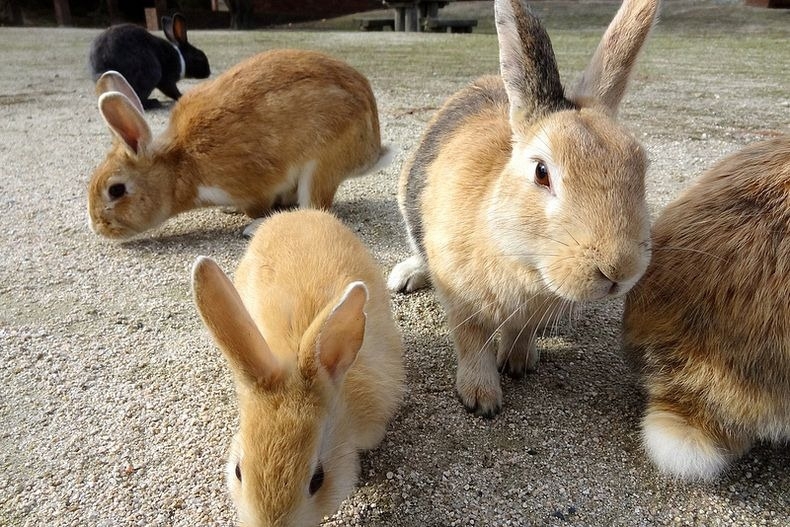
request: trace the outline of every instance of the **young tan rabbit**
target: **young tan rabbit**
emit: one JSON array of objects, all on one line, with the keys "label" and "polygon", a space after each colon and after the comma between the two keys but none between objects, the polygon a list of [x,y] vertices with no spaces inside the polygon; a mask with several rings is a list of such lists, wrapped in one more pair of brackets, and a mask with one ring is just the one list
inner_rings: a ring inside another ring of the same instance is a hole
[{"label": "young tan rabbit", "polygon": [[348,64],[318,52],[298,50],[280,50],[261,53],[238,64],[215,79],[200,84],[181,97],[172,110],[169,126],[159,137],[153,138],[136,93],[117,72],[108,72],[97,81],[100,112],[116,139],[104,162],[93,172],[88,195],[91,228],[97,233],[110,238],[127,238],[159,225],[172,216],[194,208],[210,206],[235,206],[253,218],[265,215],[274,205],[329,208],[342,180],[370,169],[383,153],[375,99],[368,80]]},{"label": "young tan rabbit", "polygon": [[233,371],[239,403],[240,427],[232,443],[226,474],[229,488],[243,525],[298,526],[316,525],[326,515],[335,512],[341,501],[353,491],[359,470],[358,450],[374,448],[383,438],[386,427],[399,405],[403,390],[402,339],[390,311],[389,295],[378,267],[360,240],[328,212],[303,210],[274,214],[259,227],[235,273],[235,287],[215,262],[203,256],[193,266],[193,295],[200,315]]},{"label": "young tan rabbit", "polygon": [[[638,280],[649,261],[649,224],[644,197],[645,153],[637,141],[615,121],[615,115],[639,51],[652,26],[659,0],[626,0],[609,27],[577,87],[565,98],[549,38],[540,24],[520,0],[496,0],[495,19],[499,40],[501,77],[483,77],[450,98],[429,125],[414,155],[402,170],[398,199],[415,255],[393,268],[388,284],[391,289],[407,292],[432,283],[445,307],[458,359],[456,389],[467,410],[490,418],[501,409],[502,395],[497,366],[514,377],[535,368],[539,355],[535,345],[536,331],[568,310],[573,303],[608,298],[623,294]],[[498,350],[493,338],[499,332]]]},{"label": "young tan rabbit", "polygon": [[685,479],[713,479],[757,440],[790,441],[790,135],[750,145],[713,166],[665,209],[653,227],[653,259],[641,281],[627,294],[624,318],[624,350],[642,380],[649,399],[642,427],[645,449],[661,471]]}]

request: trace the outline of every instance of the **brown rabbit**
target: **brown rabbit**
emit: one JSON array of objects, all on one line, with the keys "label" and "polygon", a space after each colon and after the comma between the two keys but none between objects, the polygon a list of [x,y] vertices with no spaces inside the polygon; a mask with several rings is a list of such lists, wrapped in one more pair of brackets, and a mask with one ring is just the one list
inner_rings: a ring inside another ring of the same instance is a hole
[{"label": "brown rabbit", "polygon": [[624,319],[624,349],[646,389],[649,403],[641,426],[646,451],[662,472],[685,479],[713,479],[757,440],[790,441],[790,135],[753,144],[721,161],[700,177],[664,210],[652,229],[653,258],[643,278],[627,295]]},{"label": "brown rabbit", "polygon": [[142,105],[131,88],[117,72],[108,72],[97,81],[100,112],[116,138],[104,162],[93,173],[88,196],[91,227],[97,233],[110,238],[128,238],[160,224],[172,216],[194,208],[210,206],[235,206],[253,218],[265,215],[274,205],[329,208],[342,180],[370,169],[383,153],[376,103],[368,80],[349,65],[319,52],[296,50],[280,50],[261,53],[246,60],[212,80],[200,84],[181,97],[173,109],[168,128],[154,139],[143,115]]},{"label": "brown rabbit", "polygon": [[360,240],[336,218],[323,211],[296,211],[275,214],[260,225],[235,273],[235,287],[213,260],[200,256],[193,266],[193,289],[195,302],[205,324],[225,356],[234,376],[239,403],[240,427],[232,443],[227,469],[227,483],[243,525],[291,526],[300,527],[318,524],[324,516],[335,512],[341,501],[353,491],[359,470],[358,450],[374,448],[381,440],[402,396],[404,376],[401,337],[390,311],[389,295],[378,267]]},{"label": "brown rabbit", "polygon": [[[649,222],[643,193],[647,158],[639,143],[614,118],[639,51],[653,24],[659,0],[626,0],[609,27],[576,88],[565,98],[548,34],[520,0],[496,0],[495,19],[499,41],[501,77],[483,77],[451,97],[432,120],[411,160],[402,169],[398,199],[415,255],[393,268],[388,284],[392,290],[407,292],[432,283],[445,307],[458,359],[456,388],[462,402],[469,411],[489,418],[499,412],[503,400],[497,366],[515,377],[536,367],[539,355],[535,345],[536,332],[576,303],[614,297],[625,293],[643,273],[649,260]],[[499,332],[498,348],[493,337]]]}]

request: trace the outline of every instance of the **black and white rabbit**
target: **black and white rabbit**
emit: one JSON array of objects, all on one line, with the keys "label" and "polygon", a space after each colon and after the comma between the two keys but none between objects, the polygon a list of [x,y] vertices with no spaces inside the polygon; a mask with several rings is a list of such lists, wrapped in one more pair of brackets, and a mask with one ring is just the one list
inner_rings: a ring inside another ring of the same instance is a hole
[{"label": "black and white rabbit", "polygon": [[164,94],[177,101],[182,95],[175,84],[183,77],[202,79],[210,76],[210,68],[206,54],[188,43],[186,21],[182,14],[176,14],[172,17],[162,16],[162,25],[167,41],[152,34],[144,28],[133,24],[122,24],[111,26],[95,38],[90,48],[89,61],[94,82],[106,71],[114,70],[122,74],[132,87],[146,109],[154,108],[160,106],[159,100],[148,98],[155,87]]}]

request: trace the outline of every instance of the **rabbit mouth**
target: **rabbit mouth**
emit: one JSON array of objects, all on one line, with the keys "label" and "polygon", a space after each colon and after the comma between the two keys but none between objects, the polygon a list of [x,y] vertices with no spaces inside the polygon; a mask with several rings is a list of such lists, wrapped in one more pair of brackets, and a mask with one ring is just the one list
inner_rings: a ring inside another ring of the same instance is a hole
[{"label": "rabbit mouth", "polygon": [[558,296],[564,299],[575,302],[587,302],[611,299],[619,297],[628,292],[642,275],[645,269],[637,270],[628,274],[609,272],[604,272],[598,265],[592,264],[585,271],[578,267],[568,269],[564,272],[550,272],[546,269],[541,269],[541,275],[546,286]]},{"label": "rabbit mouth", "polygon": [[102,218],[95,218],[89,215],[89,226],[94,233],[103,237],[116,240],[127,240],[137,235],[138,231],[129,226],[117,219],[110,220]]}]

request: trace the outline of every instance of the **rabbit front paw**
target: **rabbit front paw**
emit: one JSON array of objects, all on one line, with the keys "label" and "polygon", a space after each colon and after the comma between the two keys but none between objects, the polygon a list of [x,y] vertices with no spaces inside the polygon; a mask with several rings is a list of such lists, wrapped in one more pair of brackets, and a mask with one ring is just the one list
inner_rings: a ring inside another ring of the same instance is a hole
[{"label": "rabbit front paw", "polygon": [[413,255],[395,266],[388,277],[387,286],[390,291],[399,292],[406,294],[429,286],[430,284],[427,268],[421,256],[417,255]]},{"label": "rabbit front paw", "polygon": [[499,375],[496,369],[481,368],[479,364],[474,368],[469,368],[459,365],[456,382],[456,388],[459,399],[466,409],[475,415],[490,419],[494,417],[501,411],[502,403],[502,391],[499,380]]}]

